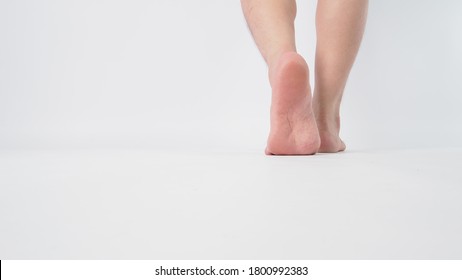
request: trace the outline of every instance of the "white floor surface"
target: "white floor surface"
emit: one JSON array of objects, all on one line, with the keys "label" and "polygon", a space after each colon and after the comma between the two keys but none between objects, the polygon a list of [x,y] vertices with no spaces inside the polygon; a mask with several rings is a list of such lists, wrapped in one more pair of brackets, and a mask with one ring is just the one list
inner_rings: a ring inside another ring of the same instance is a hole
[{"label": "white floor surface", "polygon": [[353,151],[338,154],[324,154],[308,157],[267,157],[261,151],[237,152],[203,151],[108,150],[0,151],[0,259],[462,259],[462,149],[432,149],[426,150]]}]

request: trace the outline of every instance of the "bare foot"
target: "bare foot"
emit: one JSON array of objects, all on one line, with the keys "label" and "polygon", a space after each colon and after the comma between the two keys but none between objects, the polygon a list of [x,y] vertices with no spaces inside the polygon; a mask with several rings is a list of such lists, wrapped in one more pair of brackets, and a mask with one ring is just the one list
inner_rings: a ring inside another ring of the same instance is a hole
[{"label": "bare foot", "polygon": [[311,155],[317,152],[320,145],[320,139],[316,122],[311,105],[311,91],[309,83],[309,72],[308,67],[305,61],[301,56],[294,52],[289,52],[282,55],[272,68],[270,66],[270,81],[272,88],[272,100],[270,116],[270,121],[271,125],[265,153],[268,155]]},{"label": "bare foot", "polygon": [[328,115],[324,115],[319,113],[317,104],[314,104],[315,112],[316,119],[321,140],[321,144],[318,152],[323,153],[333,153],[340,152],[345,150],[346,146],[339,136],[340,126],[340,117],[332,117],[332,114]]},{"label": "bare foot", "polygon": [[332,132],[325,130],[320,130],[321,145],[318,151],[318,152],[323,153],[334,153],[344,151],[346,147],[345,143],[342,141],[338,134],[339,133]]}]

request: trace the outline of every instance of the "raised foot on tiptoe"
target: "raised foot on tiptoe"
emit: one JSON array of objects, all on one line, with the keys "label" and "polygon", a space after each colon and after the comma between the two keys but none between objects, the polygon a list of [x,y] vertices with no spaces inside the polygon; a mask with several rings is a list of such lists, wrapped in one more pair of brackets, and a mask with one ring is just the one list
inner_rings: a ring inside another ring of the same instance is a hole
[{"label": "raised foot on tiptoe", "polygon": [[309,82],[309,70],[305,61],[301,56],[294,52],[282,54],[279,59],[270,70],[270,81],[272,89],[272,99],[270,115],[270,131],[265,152],[268,155],[311,155],[316,153],[320,146],[320,138],[312,108],[311,99],[311,90]]}]

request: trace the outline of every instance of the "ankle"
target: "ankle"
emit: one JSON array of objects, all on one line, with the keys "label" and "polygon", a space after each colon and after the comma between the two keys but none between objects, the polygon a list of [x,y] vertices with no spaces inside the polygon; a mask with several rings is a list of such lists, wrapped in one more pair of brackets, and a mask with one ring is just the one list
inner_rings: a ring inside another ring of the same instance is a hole
[{"label": "ankle", "polygon": [[296,51],[291,48],[285,48],[287,49],[282,49],[277,52],[276,52],[269,56],[266,60],[268,68],[268,75],[270,83],[272,83],[273,78],[276,70],[277,70],[282,58],[283,58],[289,55],[298,54]]},{"label": "ankle", "polygon": [[326,131],[338,133],[340,130],[340,117],[338,113],[339,112],[333,112],[319,111],[314,109],[314,113],[317,124],[320,131]]},{"label": "ankle", "polygon": [[338,131],[340,128],[340,116],[339,112],[340,106],[340,101],[332,98],[328,100],[322,99],[316,93],[313,98],[313,111],[319,127],[326,130],[333,131]]}]

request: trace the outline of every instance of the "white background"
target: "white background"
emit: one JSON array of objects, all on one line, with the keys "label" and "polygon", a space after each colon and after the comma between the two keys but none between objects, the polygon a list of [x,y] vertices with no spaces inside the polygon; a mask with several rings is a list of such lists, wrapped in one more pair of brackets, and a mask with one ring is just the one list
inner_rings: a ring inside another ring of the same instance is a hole
[{"label": "white background", "polygon": [[[462,1],[371,1],[369,19],[362,47],[345,93],[342,134],[348,146],[346,153],[305,157],[266,157],[263,153],[268,132],[270,95],[265,65],[248,32],[238,1],[103,1],[0,0],[0,259],[462,259],[462,175],[461,171],[462,69]],[[313,67],[315,1],[298,1],[297,33],[299,50]]]},{"label": "white background", "polygon": [[[252,41],[241,13],[239,1],[87,1],[33,1],[29,0],[3,1],[0,6],[0,148],[68,148],[80,147],[117,148],[210,147],[222,149],[264,149],[269,125],[270,90],[267,82],[265,65]],[[434,1],[371,1],[368,24],[362,47],[346,90],[342,112],[342,134],[350,149],[397,148],[456,146],[461,144],[462,66],[462,3],[456,0]],[[314,23],[315,1],[298,1],[297,35],[299,51],[306,57],[312,68],[315,42]]]}]

